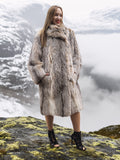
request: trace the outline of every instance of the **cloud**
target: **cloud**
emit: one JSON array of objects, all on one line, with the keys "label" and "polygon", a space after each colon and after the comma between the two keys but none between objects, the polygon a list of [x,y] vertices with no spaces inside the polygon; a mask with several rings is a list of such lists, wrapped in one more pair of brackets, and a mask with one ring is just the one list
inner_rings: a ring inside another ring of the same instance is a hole
[{"label": "cloud", "polygon": [[95,81],[94,82],[98,88],[108,90],[109,92],[116,91],[120,91],[120,80],[115,79],[111,77],[109,77],[106,75],[102,75],[98,73],[92,73],[93,67],[90,67],[84,66],[82,70],[83,70],[82,73],[83,71],[83,76],[86,75],[84,76],[93,77],[91,78]]},{"label": "cloud", "polygon": [[116,79],[114,80],[119,81],[120,79],[120,62],[119,64],[120,57],[120,53],[119,55],[120,49],[119,44],[120,38],[119,34],[111,34],[107,35],[99,34],[93,35],[95,34],[84,35],[78,34],[77,37],[78,42],[82,58],[83,64],[83,66],[92,67],[91,72],[91,74],[95,75],[99,75],[104,76],[104,75],[109,78]]},{"label": "cloud", "polygon": [[[116,90],[112,91],[110,91],[106,88],[102,88],[97,84],[96,83],[94,77],[89,75],[90,76],[82,74],[80,78],[79,83],[81,89],[83,104],[83,109],[81,115],[81,130],[88,131],[98,130],[99,129],[106,126],[110,125],[119,124],[120,120],[120,115],[119,117],[120,110],[119,106],[120,104],[119,99],[120,95],[120,91]],[[102,79],[101,77],[100,81]],[[108,81],[109,83],[109,78]]]}]

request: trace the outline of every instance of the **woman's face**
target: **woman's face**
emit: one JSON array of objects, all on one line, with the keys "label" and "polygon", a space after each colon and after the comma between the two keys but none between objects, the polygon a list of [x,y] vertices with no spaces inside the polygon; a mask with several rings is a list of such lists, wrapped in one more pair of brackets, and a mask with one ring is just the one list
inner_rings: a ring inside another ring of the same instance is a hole
[{"label": "woman's face", "polygon": [[57,8],[54,14],[53,19],[53,24],[58,25],[62,24],[63,17],[62,12],[60,8]]}]

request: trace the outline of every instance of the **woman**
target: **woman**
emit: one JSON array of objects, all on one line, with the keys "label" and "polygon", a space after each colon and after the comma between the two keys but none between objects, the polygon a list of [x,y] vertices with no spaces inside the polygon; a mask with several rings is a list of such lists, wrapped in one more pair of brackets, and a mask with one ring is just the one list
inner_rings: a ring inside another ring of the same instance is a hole
[{"label": "woman", "polygon": [[28,65],[32,78],[35,83],[39,85],[40,101],[40,106],[41,114],[45,115],[45,117],[48,129],[48,135],[50,142],[50,147],[60,147],[56,139],[53,128],[53,120],[55,115],[60,116],[70,116],[73,126],[74,132],[71,136],[71,142],[75,142],[78,149],[85,151],[86,148],[82,145],[81,141],[80,122],[80,110],[82,109],[81,96],[80,89],[78,84],[79,72],[81,65],[81,59],[76,40],[75,36],[73,31],[65,27],[63,23],[63,12],[61,7],[57,6],[53,6],[49,8],[44,26],[42,30],[37,34],[34,40]]}]

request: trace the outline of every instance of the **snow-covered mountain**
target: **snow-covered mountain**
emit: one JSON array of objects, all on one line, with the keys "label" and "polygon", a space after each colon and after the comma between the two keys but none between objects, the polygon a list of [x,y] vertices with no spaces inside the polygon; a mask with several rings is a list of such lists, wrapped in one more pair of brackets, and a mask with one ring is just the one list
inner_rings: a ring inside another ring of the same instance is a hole
[{"label": "snow-covered mountain", "polygon": [[[35,29],[38,27],[40,27],[43,25],[44,11],[43,5],[39,4],[31,4],[27,6],[22,7],[18,13],[15,13],[15,11],[11,11],[8,7],[7,9],[7,5],[0,6],[0,22],[1,20],[0,27],[0,57],[12,57],[17,54],[21,54],[28,45],[31,45],[31,42],[35,33]],[[38,21],[39,14],[40,15],[40,21]],[[45,7],[48,8],[48,6]]]},{"label": "snow-covered mountain", "polygon": [[[12,96],[26,101],[28,97],[28,99],[34,95],[36,90],[36,89],[31,80],[27,67],[28,58],[30,53],[31,48],[33,39],[34,36],[36,31],[35,29],[40,26],[42,26],[44,14],[44,10],[48,8],[48,5],[38,4],[28,4],[18,9],[20,10],[12,10],[10,6],[2,3],[0,6],[0,57],[0,88],[0,92],[4,95]],[[39,22],[38,23],[38,19],[37,15],[39,12],[41,18]],[[32,92],[30,91],[33,90]]]},{"label": "snow-covered mountain", "polygon": [[120,33],[120,8],[108,8],[110,9],[106,8],[108,9],[96,10],[92,11],[87,18],[83,20],[78,22],[78,23],[74,25],[75,31],[78,33],[87,34],[91,33],[89,34],[100,33],[106,34],[113,33]]}]

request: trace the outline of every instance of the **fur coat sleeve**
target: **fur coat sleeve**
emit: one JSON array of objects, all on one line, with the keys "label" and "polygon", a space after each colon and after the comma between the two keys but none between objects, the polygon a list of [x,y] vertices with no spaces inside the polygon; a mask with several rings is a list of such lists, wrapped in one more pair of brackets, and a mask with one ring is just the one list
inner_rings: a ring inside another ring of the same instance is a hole
[{"label": "fur coat sleeve", "polygon": [[28,67],[29,70],[32,78],[34,82],[34,83],[39,84],[39,83],[41,80],[45,75],[46,74],[43,68],[43,62],[41,60],[42,51],[40,43],[40,36],[38,33],[33,42],[33,43],[30,56],[29,58]]},{"label": "fur coat sleeve", "polygon": [[74,79],[78,79],[79,77],[80,67],[81,69],[82,64],[81,55],[79,50],[77,41],[75,35],[74,31],[71,30],[71,34],[70,38],[71,36],[71,41],[73,48],[73,53],[72,58],[73,62],[74,72],[75,75],[73,76],[77,77]]}]

